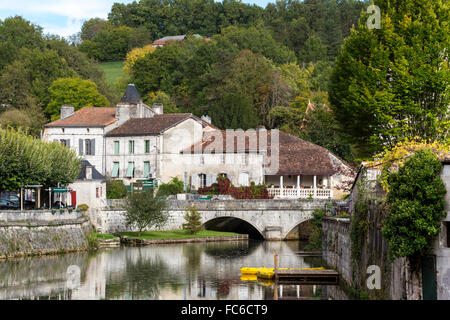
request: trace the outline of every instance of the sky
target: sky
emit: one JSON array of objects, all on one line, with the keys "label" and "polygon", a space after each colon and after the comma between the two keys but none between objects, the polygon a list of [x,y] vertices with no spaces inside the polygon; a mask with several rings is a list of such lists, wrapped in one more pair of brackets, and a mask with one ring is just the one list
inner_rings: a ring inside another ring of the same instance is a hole
[{"label": "sky", "polygon": [[[13,16],[19,15],[35,24],[41,26],[45,33],[55,34],[66,37],[79,32],[84,21],[94,17],[97,17],[106,19],[109,12],[114,2],[126,3],[130,3],[134,0],[0,0],[0,20]],[[260,6],[264,7],[270,2],[274,2],[274,0],[243,0],[244,3],[256,4]]]}]

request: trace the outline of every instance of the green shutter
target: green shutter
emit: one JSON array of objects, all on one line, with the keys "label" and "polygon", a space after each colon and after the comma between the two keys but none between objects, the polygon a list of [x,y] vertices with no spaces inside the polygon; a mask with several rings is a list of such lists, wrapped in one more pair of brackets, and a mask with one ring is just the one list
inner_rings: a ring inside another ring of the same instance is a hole
[{"label": "green shutter", "polygon": [[147,178],[149,177],[150,169],[150,162],[144,162],[144,177]]},{"label": "green shutter", "polygon": [[150,153],[150,142],[149,140],[145,140],[145,153]]},{"label": "green shutter", "polygon": [[119,169],[119,164],[118,162],[114,162],[112,173],[111,177],[118,177]]},{"label": "green shutter", "polygon": [[119,154],[119,148],[120,146],[119,141],[114,141],[114,154],[117,155]]},{"label": "green shutter", "polygon": [[135,141],[131,140],[129,142],[129,154],[134,154],[134,142]]},{"label": "green shutter", "polygon": [[133,177],[134,169],[134,162],[129,162],[128,164],[127,173],[126,171],[126,176],[127,178],[131,178]]}]

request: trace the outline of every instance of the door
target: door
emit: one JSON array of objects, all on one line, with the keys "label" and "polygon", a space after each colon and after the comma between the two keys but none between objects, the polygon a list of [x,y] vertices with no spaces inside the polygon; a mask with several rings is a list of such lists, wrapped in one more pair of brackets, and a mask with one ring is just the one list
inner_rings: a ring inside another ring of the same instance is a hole
[{"label": "door", "polygon": [[423,287],[422,292],[423,296],[423,300],[437,300],[437,295],[436,272],[436,257],[433,255],[425,255],[422,260],[422,285]]},{"label": "door", "polygon": [[76,207],[76,191],[72,191],[70,192],[71,194],[71,204],[75,209]]}]

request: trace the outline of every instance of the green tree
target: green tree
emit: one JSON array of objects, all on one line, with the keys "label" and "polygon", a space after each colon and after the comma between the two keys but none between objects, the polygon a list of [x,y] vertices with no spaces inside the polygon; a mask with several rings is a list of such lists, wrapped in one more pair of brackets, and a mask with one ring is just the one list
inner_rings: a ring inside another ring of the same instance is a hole
[{"label": "green tree", "polygon": [[135,226],[138,230],[138,236],[140,236],[143,230],[148,227],[154,227],[158,228],[163,226],[167,222],[169,215],[167,211],[166,212],[167,203],[163,200],[156,198],[153,191],[134,191],[129,194],[125,201],[124,207],[125,213],[125,220],[127,227],[131,227]]},{"label": "green tree", "polygon": [[187,231],[190,234],[195,234],[202,230],[203,230],[203,225],[201,221],[201,216],[196,207],[194,206],[193,206],[188,209],[186,209],[186,213],[184,216],[184,218],[186,222],[182,225],[183,229]]},{"label": "green tree", "polygon": [[363,11],[357,29],[352,29],[351,35],[345,42],[339,55],[331,78],[329,95],[332,109],[345,131],[358,146],[362,154],[369,155],[382,150],[383,147],[391,147],[406,137],[422,137],[428,140],[443,140],[448,135],[450,87],[450,72],[447,52],[450,45],[450,32],[448,2],[440,0],[381,0],[375,2],[382,12],[380,29],[369,29],[366,25],[369,15]]},{"label": "green tree", "polygon": [[160,197],[166,197],[170,195],[175,195],[181,193],[183,193],[183,189],[184,185],[182,180],[181,182],[177,177],[175,177],[168,183],[162,184],[158,187],[157,196]]},{"label": "green tree", "polygon": [[63,145],[55,142],[47,143],[18,131],[0,129],[0,191],[16,190],[27,185],[34,184],[41,184],[45,186],[56,186],[57,184],[66,185],[73,182],[79,174],[81,166],[81,162],[76,153]]},{"label": "green tree", "polygon": [[128,194],[127,188],[125,186],[122,180],[108,180],[106,183],[106,193],[107,199],[121,199],[125,198]]},{"label": "green tree", "polygon": [[440,176],[442,167],[441,162],[431,150],[423,149],[415,152],[398,171],[391,174],[388,179],[389,189],[387,196],[387,201],[390,206],[390,211],[385,218],[383,225],[383,234],[389,242],[389,252],[392,259],[400,257],[407,257],[414,260],[426,253],[431,246],[433,238],[439,234],[441,221],[446,214],[444,210],[444,196],[446,192],[445,186]]},{"label": "green tree", "polygon": [[49,98],[49,102],[45,110],[49,117],[53,120],[58,119],[60,115],[60,109],[62,105],[73,105],[76,111],[77,110],[83,107],[105,107],[109,106],[109,103],[105,96],[101,95],[98,91],[95,83],[89,80],[84,80],[80,78],[61,78],[54,81],[48,89],[50,97]]}]

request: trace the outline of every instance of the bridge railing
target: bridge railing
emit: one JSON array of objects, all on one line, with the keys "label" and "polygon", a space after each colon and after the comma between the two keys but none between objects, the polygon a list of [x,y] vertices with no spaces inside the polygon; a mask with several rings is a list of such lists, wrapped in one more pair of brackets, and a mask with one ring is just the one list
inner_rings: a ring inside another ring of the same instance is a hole
[{"label": "bridge railing", "polygon": [[273,187],[268,189],[269,194],[273,196],[276,199],[305,199],[309,198],[316,199],[328,199],[333,198],[333,189],[317,189],[295,188],[275,188]]}]

